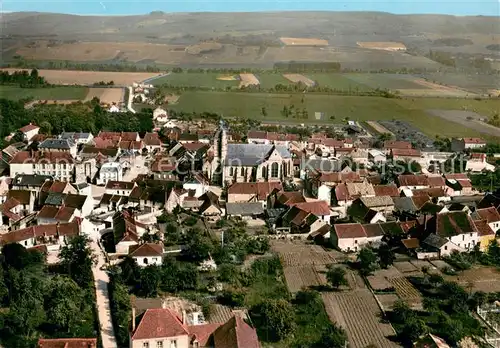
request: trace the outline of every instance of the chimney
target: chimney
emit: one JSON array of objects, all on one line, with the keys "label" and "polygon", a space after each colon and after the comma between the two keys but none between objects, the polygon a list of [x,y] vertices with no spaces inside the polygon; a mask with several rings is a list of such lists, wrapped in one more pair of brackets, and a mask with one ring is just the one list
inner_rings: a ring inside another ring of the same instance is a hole
[{"label": "chimney", "polygon": [[182,313],[182,323],[183,325],[187,325],[187,317],[186,312],[183,308]]},{"label": "chimney", "polygon": [[132,329],[132,333],[134,333],[135,329],[135,317],[136,311],[135,306],[132,306],[132,310],[131,314],[132,326],[131,324]]}]

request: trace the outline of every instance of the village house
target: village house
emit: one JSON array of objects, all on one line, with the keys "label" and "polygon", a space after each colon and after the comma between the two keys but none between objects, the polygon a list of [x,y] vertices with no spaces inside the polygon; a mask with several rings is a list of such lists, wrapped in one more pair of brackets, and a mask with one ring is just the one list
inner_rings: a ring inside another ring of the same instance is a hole
[{"label": "village house", "polygon": [[405,190],[413,190],[429,188],[429,180],[427,176],[423,175],[403,174],[405,175],[400,175],[396,178],[396,182],[400,190],[400,191]]},{"label": "village house", "polygon": [[478,232],[479,242],[479,247],[480,251],[484,252],[488,250],[490,243],[496,238],[496,234],[492,229],[490,225],[487,220],[476,220],[475,218],[474,223]]},{"label": "village house", "polygon": [[195,172],[186,177],[182,186],[184,190],[189,191],[194,191],[194,197],[199,197],[208,191],[210,184],[209,180],[201,173]]},{"label": "village house", "polygon": [[470,180],[466,174],[462,173],[455,174],[445,174],[446,192],[447,196],[459,196],[474,195],[475,191]]},{"label": "village house", "polygon": [[349,182],[338,184],[335,188],[334,192],[335,194],[333,200],[333,205],[343,206],[347,207],[351,206],[353,201],[358,198],[363,197],[375,197],[375,192],[373,186],[367,182]]},{"label": "village house", "polygon": [[152,265],[161,266],[163,259],[163,247],[161,244],[151,243],[147,243],[139,245],[131,245],[129,248],[129,257],[133,258],[136,262],[139,267],[146,267]]},{"label": "village house", "polygon": [[293,134],[281,134],[273,132],[257,131],[249,131],[247,134],[247,140],[248,144],[263,144],[268,145],[272,144],[277,145],[284,146],[288,148],[290,147],[290,143],[294,141],[299,141],[300,139],[299,135]]},{"label": "village house", "polygon": [[333,188],[342,183],[362,183],[363,181],[359,175],[359,173],[347,171],[345,172],[319,172],[316,176],[311,178],[308,182],[309,189],[312,196],[325,201],[331,202],[331,193]]},{"label": "village house", "polygon": [[476,173],[480,173],[484,171],[495,171],[495,166],[487,162],[487,158],[486,154],[482,153],[472,153],[467,161],[465,169],[468,172]]},{"label": "village house", "polygon": [[101,165],[101,167],[99,171],[99,175],[96,181],[97,185],[106,185],[110,181],[123,181],[123,170],[122,165],[118,162],[108,162]]},{"label": "village house", "polygon": [[110,194],[128,196],[132,193],[132,191],[137,185],[137,184],[133,182],[121,181],[113,181],[111,180],[107,182],[105,187],[106,193]]},{"label": "village house", "polygon": [[[473,249],[475,245],[479,243],[478,232],[471,217],[466,212],[451,212],[447,213],[436,215],[436,234],[440,237],[448,240],[459,248],[469,251]],[[441,252],[441,256],[451,251],[445,248]]]},{"label": "village house", "polygon": [[149,153],[153,153],[157,151],[160,151],[162,147],[162,143],[159,137],[158,133],[146,133],[143,139],[143,141],[145,148]]},{"label": "village house", "polygon": [[49,175],[59,180],[72,182],[73,180],[75,167],[75,161],[68,152],[52,152],[30,151],[20,151],[11,159],[10,166],[11,176],[15,176],[19,174],[32,174]]},{"label": "village house", "polygon": [[[240,202],[236,203],[226,203],[226,217],[234,217],[239,218],[243,220],[253,220],[262,219],[264,215],[264,209],[263,205],[259,202]],[[262,220],[262,225],[264,224],[264,220]]]},{"label": "village house", "polygon": [[362,196],[354,201],[351,207],[354,210],[358,210],[356,209],[367,211],[371,210],[382,213],[385,216],[391,215],[394,210],[394,202],[392,198],[388,196]]},{"label": "village house", "polygon": [[393,150],[408,150],[412,149],[412,145],[410,142],[402,141],[397,141],[389,140],[384,142],[383,148],[385,152],[386,155],[390,155]]},{"label": "village house", "polygon": [[154,158],[154,160],[151,165],[150,170],[153,174],[155,180],[176,180],[178,176],[174,173],[177,167],[175,157],[172,157],[159,155]]},{"label": "village house", "polygon": [[129,253],[129,248],[134,245],[138,245],[142,236],[146,233],[148,233],[148,226],[136,220],[133,214],[127,210],[123,210],[115,213],[112,220],[113,232],[116,253],[125,255]]},{"label": "village house", "polygon": [[422,159],[421,151],[416,149],[392,149],[390,153],[391,158],[392,157],[393,161],[407,161],[405,162],[414,161],[418,162]]},{"label": "village house", "polygon": [[249,182],[245,183],[235,183],[228,188],[227,193],[227,203],[248,202],[260,202],[262,206],[266,206],[266,201],[269,195],[275,190],[279,191],[283,190],[281,182]]},{"label": "village house", "polygon": [[27,125],[19,129],[23,136],[23,140],[26,141],[30,142],[34,136],[38,134],[40,129],[41,128],[37,126],[30,123],[30,124]]},{"label": "village house", "polygon": [[133,309],[133,315],[130,336],[130,348],[202,348],[206,347],[219,348],[261,348],[257,334],[255,329],[248,324],[238,315],[234,316],[224,323],[212,323],[193,325],[188,324],[187,312],[183,311],[181,316],[173,310],[168,308],[155,308],[147,309],[141,316],[135,317],[135,309]]},{"label": "village house", "polygon": [[471,217],[475,220],[485,220],[488,224],[491,229],[496,233],[500,230],[500,212],[494,207],[489,207],[491,208],[486,208],[478,209],[471,214]]},{"label": "village house", "polygon": [[383,196],[396,197],[400,197],[400,192],[398,188],[395,184],[388,184],[386,185],[373,185],[373,189],[375,194],[375,196]]},{"label": "village house", "polygon": [[220,203],[219,198],[216,194],[210,191],[208,191],[198,198],[199,201],[202,202],[199,208],[199,213],[203,216],[210,221],[216,221],[220,219],[223,213]]},{"label": "village house", "polygon": [[54,177],[50,175],[28,174],[16,174],[18,175],[11,174],[11,177],[13,177],[11,184],[12,186],[11,188],[15,190],[25,190],[34,191],[35,193],[39,193],[42,187],[46,181],[53,181]]},{"label": "village house", "polygon": [[167,111],[161,108],[162,107],[158,107],[154,110],[153,111],[153,121],[162,124],[169,122],[167,121],[169,120]]},{"label": "village house", "polygon": [[93,137],[92,133],[80,132],[81,133],[75,132],[64,132],[58,137],[61,139],[69,139],[73,140],[77,145],[83,144],[82,145],[90,144],[92,141],[94,137]]},{"label": "village house", "polygon": [[72,157],[76,157],[77,153],[77,144],[71,139],[46,139],[38,145],[38,150],[46,152],[68,152]]},{"label": "village house", "polygon": [[0,244],[3,245],[13,243],[18,243],[27,248],[41,245],[45,245],[49,251],[59,250],[61,246],[66,245],[71,238],[80,234],[80,225],[76,222],[72,222],[70,223],[61,223],[55,224],[34,226],[10,232],[0,235]]},{"label": "village house", "polygon": [[387,157],[385,153],[380,150],[376,149],[370,149],[368,152],[368,157],[369,161],[377,165],[378,164],[382,164],[387,162]]},{"label": "village house", "polygon": [[465,150],[474,149],[478,149],[486,146],[488,144],[483,139],[477,138],[460,138],[456,139],[452,139],[451,143],[451,147],[452,151],[457,152],[462,152]]},{"label": "village house", "polygon": [[357,223],[349,223],[345,224],[334,224],[334,233],[331,234],[331,240],[333,245],[342,251],[347,252],[356,252],[363,248],[364,246],[368,245],[368,238],[364,228],[361,224]]}]

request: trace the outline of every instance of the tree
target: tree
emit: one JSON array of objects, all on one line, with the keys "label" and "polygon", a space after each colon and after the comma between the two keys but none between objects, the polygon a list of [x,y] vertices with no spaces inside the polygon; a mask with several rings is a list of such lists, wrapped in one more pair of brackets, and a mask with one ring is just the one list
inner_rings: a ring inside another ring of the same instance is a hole
[{"label": "tree", "polygon": [[261,113],[263,117],[266,117],[268,114],[266,108],[267,107],[262,107],[261,109]]},{"label": "tree", "polygon": [[359,253],[357,258],[361,273],[365,275],[368,275],[374,272],[378,267],[378,260],[377,256],[371,248],[363,248]]},{"label": "tree", "polygon": [[16,269],[17,270],[21,270],[28,267],[35,265],[39,266],[43,265],[44,258],[43,254],[35,250],[29,251],[23,246],[17,243],[10,243],[5,245],[2,249],[2,255],[4,256],[4,260],[7,265]]},{"label": "tree", "polygon": [[88,288],[92,286],[93,280],[92,266],[95,264],[97,258],[93,255],[92,250],[89,245],[89,239],[82,235],[72,238],[67,245],[63,246],[60,252],[61,265],[75,282],[82,288]]},{"label": "tree", "polygon": [[345,269],[340,267],[334,267],[331,265],[329,265],[326,275],[326,278],[328,282],[334,289],[338,289],[340,286],[344,285],[348,285],[348,283],[346,277],[345,278],[346,273]]},{"label": "tree", "polygon": [[287,301],[283,299],[268,299],[260,304],[252,308],[250,312],[253,318],[260,325],[258,325],[265,333],[269,340],[274,341],[279,341],[294,333],[296,327],[295,318],[295,314],[292,305]]},{"label": "tree", "polygon": [[209,255],[213,252],[214,248],[213,242],[210,238],[206,236],[198,229],[191,229],[187,234],[188,236],[186,242],[186,248],[184,251],[185,256],[194,261],[202,261],[208,258]]},{"label": "tree", "polygon": [[395,255],[390,246],[386,244],[382,244],[378,250],[379,263],[382,268],[386,269],[389,267],[388,266],[392,265],[395,259]]},{"label": "tree", "polygon": [[311,345],[311,348],[322,348],[326,347],[331,348],[342,348],[346,347],[347,336],[344,330],[340,327],[335,324],[333,324],[324,329],[319,340]]},{"label": "tree", "polygon": [[420,337],[428,332],[428,328],[425,322],[421,319],[416,318],[412,318],[404,323],[400,331],[400,337],[407,342],[411,343],[415,341]]},{"label": "tree", "polygon": [[52,125],[47,121],[45,121],[40,124],[40,133],[50,135],[52,134]]},{"label": "tree", "polygon": [[157,266],[151,265],[146,267],[140,271],[140,278],[136,286],[136,292],[139,296],[144,297],[156,297],[158,293],[158,289],[160,284],[160,268]]}]

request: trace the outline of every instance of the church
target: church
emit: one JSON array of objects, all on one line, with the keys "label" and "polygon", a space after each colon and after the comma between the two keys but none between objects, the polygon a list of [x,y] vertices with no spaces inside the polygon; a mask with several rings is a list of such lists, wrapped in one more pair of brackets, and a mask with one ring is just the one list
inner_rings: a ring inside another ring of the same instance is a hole
[{"label": "church", "polygon": [[222,123],[214,136],[213,149],[214,157],[211,162],[210,167],[207,173],[212,182],[224,185],[230,185],[236,182],[248,182],[281,181],[293,178],[293,162],[291,154],[286,146],[279,146],[263,144],[250,144],[242,143],[232,144],[227,142],[227,130]]}]

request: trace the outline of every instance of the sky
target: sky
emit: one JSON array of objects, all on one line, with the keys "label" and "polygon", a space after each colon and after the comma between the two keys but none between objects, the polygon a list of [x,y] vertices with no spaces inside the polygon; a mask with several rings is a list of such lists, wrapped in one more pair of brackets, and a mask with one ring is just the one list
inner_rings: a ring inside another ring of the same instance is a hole
[{"label": "sky", "polygon": [[48,0],[0,0],[1,12],[29,11],[50,12],[89,15],[126,15],[145,14],[153,11],[176,12],[228,12],[305,10],[316,11],[380,11],[398,14],[411,14],[415,13],[424,14],[478,15],[500,16],[500,0],[440,0],[436,1],[430,0],[386,0],[382,1],[358,0],[343,1],[335,0],[252,0],[181,0],[171,1],[159,0],[155,1],[147,0]]}]

